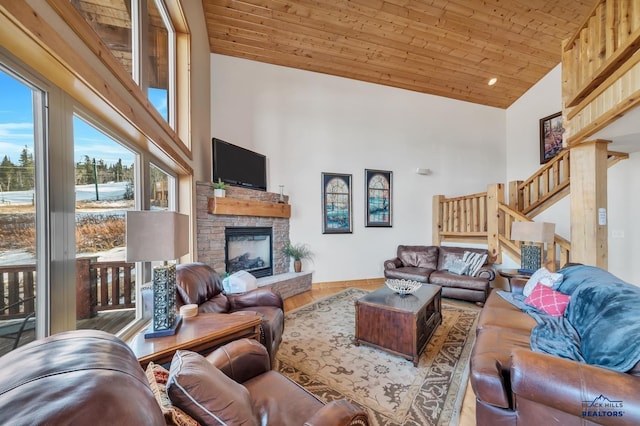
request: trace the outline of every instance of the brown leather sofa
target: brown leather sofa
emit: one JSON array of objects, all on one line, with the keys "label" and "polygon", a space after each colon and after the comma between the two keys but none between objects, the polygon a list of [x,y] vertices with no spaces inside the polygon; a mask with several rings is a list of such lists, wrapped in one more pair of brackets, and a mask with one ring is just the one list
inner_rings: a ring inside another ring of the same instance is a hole
[{"label": "brown leather sofa", "polygon": [[203,263],[196,262],[176,265],[176,285],[177,291],[176,298],[178,309],[184,304],[197,304],[199,313],[231,313],[235,314],[250,313],[256,313],[262,317],[261,343],[266,347],[273,365],[277,351],[281,342],[284,325],[283,300],[279,294],[268,288],[261,288],[238,294],[224,294],[221,278],[214,269]]},{"label": "brown leather sofa", "polygon": [[[470,382],[476,397],[476,424],[484,426],[507,425],[592,425],[600,424],[625,425],[640,425],[640,362],[630,372],[622,373],[544,353],[532,351],[530,342],[532,329],[537,323],[530,315],[522,311],[493,291],[488,298],[480,315],[476,337],[470,361]],[[512,293],[521,294],[527,280],[515,278],[511,280]]]},{"label": "brown leather sofa", "polygon": [[[96,330],[79,330],[57,334],[22,346],[0,358],[0,424],[5,425],[159,425],[172,424],[161,409],[159,396],[152,391],[151,381],[155,382],[155,374],[146,375],[131,350],[123,341],[108,333]],[[248,345],[236,343],[228,347],[223,347],[211,356],[226,372],[244,380],[242,387],[250,392],[248,398],[249,406],[231,416],[245,416],[248,420],[245,425],[312,425],[325,426],[368,425],[366,415],[346,401],[336,401],[325,405],[299,386],[271,370],[266,348],[252,340]],[[213,371],[211,377],[185,363],[176,363],[171,369],[190,367],[200,392],[215,391],[212,400],[220,403],[226,411],[240,408],[238,400],[247,395],[233,392],[225,375],[205,360],[205,370]],[[208,421],[202,425],[241,424],[228,417],[226,422]],[[181,351],[187,357],[201,361],[203,357],[196,353]],[[194,424],[184,413],[195,414],[182,409],[181,419],[189,424]],[[212,376],[226,384],[221,388],[220,383],[212,382]],[[177,405],[177,397],[175,401],[167,399],[167,403]]]},{"label": "brown leather sofa", "polygon": [[446,246],[420,246],[398,245],[396,257],[384,262],[384,274],[387,279],[402,279],[434,284],[442,287],[442,297],[465,300],[481,304],[485,302],[489,293],[490,284],[495,278],[495,271],[486,261],[475,276],[459,275],[448,271],[446,267],[452,259],[461,260],[465,251],[469,251],[474,253],[487,254],[487,250],[483,249]]}]

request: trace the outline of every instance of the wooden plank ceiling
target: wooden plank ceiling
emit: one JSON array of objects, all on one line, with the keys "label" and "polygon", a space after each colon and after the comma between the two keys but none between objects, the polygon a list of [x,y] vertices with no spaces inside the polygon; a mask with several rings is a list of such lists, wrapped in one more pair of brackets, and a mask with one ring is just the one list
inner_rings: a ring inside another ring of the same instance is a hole
[{"label": "wooden plank ceiling", "polygon": [[[211,52],[401,88],[501,108],[507,108],[561,61],[561,43],[575,32],[595,5],[595,0],[203,0]],[[498,78],[494,86],[487,85],[490,78]]]}]

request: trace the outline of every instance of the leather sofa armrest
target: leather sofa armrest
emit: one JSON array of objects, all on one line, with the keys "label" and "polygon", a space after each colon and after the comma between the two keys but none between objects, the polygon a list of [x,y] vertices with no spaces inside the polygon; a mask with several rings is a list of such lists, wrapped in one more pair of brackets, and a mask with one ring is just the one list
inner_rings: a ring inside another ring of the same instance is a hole
[{"label": "leather sofa armrest", "polygon": [[507,409],[511,408],[510,399],[502,372],[502,366],[493,353],[472,355],[470,374],[470,379],[473,391],[477,399],[494,406]]},{"label": "leather sofa armrest", "polygon": [[384,269],[394,269],[398,268],[402,266],[402,263],[400,259],[396,257],[396,258],[391,259],[384,261]]},{"label": "leather sofa armrest", "polygon": [[365,426],[369,425],[367,414],[363,410],[359,409],[352,404],[345,400],[334,400],[325,405],[319,410],[308,420],[303,424],[306,426],[348,426],[352,425]]},{"label": "leather sofa armrest", "polygon": [[270,288],[257,288],[259,289],[252,290],[245,293],[235,294],[228,294],[227,297],[230,303],[231,310],[235,310],[249,307],[262,306],[271,306],[283,309],[283,301],[281,296]]},{"label": "leather sofa armrest", "polygon": [[492,281],[495,279],[496,275],[495,269],[491,266],[487,265],[481,267],[478,271],[475,276],[488,279],[488,281]]},{"label": "leather sofa armrest", "polygon": [[[640,424],[640,381],[638,377],[550,355],[522,349],[512,351],[511,383],[516,402],[520,397],[588,420],[590,416],[583,416],[584,411],[607,411],[618,412],[617,416],[606,415],[607,424]],[[601,401],[611,406],[598,406],[599,400],[592,407],[588,406],[601,396],[605,397],[610,401]],[[601,417],[592,417],[595,422]]]},{"label": "leather sofa armrest", "polygon": [[207,361],[212,364],[233,380],[239,383],[243,383],[272,369],[269,356],[265,347],[253,339],[244,338],[230,342],[217,349],[206,357]]}]

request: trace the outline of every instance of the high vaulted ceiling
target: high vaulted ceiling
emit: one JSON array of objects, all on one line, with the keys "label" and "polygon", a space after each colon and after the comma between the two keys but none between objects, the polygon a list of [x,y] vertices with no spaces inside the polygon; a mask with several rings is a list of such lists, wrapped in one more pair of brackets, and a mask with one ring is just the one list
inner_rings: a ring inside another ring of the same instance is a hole
[{"label": "high vaulted ceiling", "polygon": [[[203,0],[211,52],[381,84],[501,108],[507,108],[561,61],[561,42],[573,35],[595,5],[595,0]],[[497,83],[489,87],[488,81],[495,76]]]}]

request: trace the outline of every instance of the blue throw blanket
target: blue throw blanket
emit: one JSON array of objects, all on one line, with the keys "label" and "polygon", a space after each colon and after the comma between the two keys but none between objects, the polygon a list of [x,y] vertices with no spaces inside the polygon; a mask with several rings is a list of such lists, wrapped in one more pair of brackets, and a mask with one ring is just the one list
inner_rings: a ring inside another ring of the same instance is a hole
[{"label": "blue throw blanket", "polygon": [[592,266],[580,265],[565,268],[559,271],[564,277],[563,281],[553,289],[572,296],[564,317],[552,317],[524,303],[523,297],[502,295],[507,299],[534,317],[539,324],[532,329],[530,344],[533,350],[542,352],[620,372],[628,372],[640,359],[640,288],[625,282],[606,271]]}]

